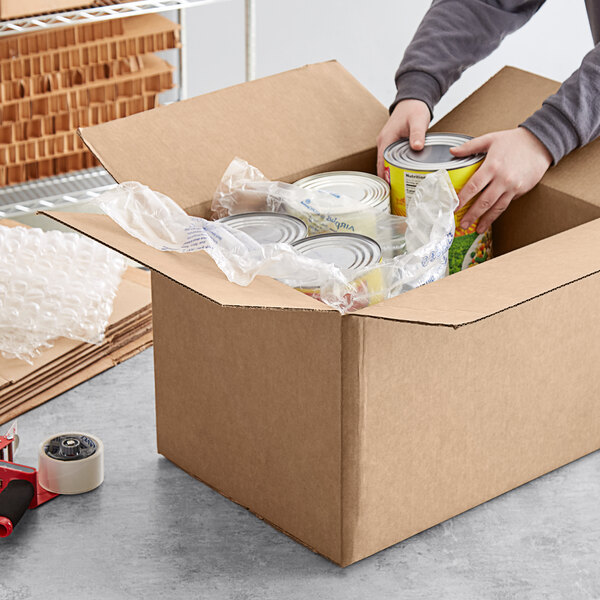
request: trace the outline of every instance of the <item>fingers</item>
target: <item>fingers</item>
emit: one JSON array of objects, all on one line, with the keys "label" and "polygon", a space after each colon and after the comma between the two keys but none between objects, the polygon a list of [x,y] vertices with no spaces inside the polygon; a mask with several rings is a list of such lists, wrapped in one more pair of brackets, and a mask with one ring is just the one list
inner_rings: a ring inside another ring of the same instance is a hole
[{"label": "fingers", "polygon": [[495,172],[492,164],[488,165],[486,160],[482,165],[471,177],[463,187],[458,194],[459,202],[458,210],[464,206],[487,186],[493,179]]},{"label": "fingers", "polygon": [[400,133],[382,131],[377,141],[377,173],[379,177],[384,177],[384,158],[383,154],[386,148],[400,137],[402,137]]},{"label": "fingers", "polygon": [[399,102],[377,138],[377,172],[380,177],[384,177],[384,160],[383,153],[388,146],[403,137],[408,137],[410,145],[413,150],[423,150],[426,131],[430,121],[430,112],[428,106],[423,101],[412,99],[407,99]]},{"label": "fingers", "polygon": [[477,233],[482,234],[488,230],[492,224],[506,209],[514,198],[512,194],[506,191],[489,210],[481,217],[477,227]]},{"label": "fingers", "polygon": [[414,114],[409,117],[408,126],[409,124],[409,143],[412,149],[416,151],[419,151],[423,149],[425,140],[425,136],[428,124],[428,120],[423,118],[421,115],[414,115]]},{"label": "fingers", "polygon": [[460,227],[466,229],[484,214],[491,210],[501,197],[507,193],[506,190],[499,182],[493,181],[481,194],[475,201],[462,218],[460,222]]},{"label": "fingers", "polygon": [[491,133],[471,139],[457,147],[450,148],[450,150],[455,157],[463,157],[479,153],[483,153],[487,151],[493,139],[493,135]]}]

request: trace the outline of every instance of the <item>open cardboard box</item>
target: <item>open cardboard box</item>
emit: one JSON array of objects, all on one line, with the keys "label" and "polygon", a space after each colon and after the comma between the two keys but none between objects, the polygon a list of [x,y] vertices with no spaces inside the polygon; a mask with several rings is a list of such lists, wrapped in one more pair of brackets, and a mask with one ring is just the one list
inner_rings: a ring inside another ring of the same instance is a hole
[{"label": "open cardboard box", "polygon": [[[152,268],[158,451],[177,465],[309,547],[343,566],[353,563],[600,447],[600,369],[600,191],[600,144],[594,143],[561,161],[532,192],[515,202],[494,228],[495,260],[346,316],[275,280],[260,276],[249,288],[230,284],[207,255],[160,252],[129,236],[104,215],[50,213],[55,219]],[[217,184],[233,156],[242,156],[272,178],[291,182],[311,173],[339,169],[374,170],[374,141],[388,111],[336,62],[308,66],[81,131],[82,138],[117,181],[138,180],[172,197],[192,215],[206,215]],[[505,68],[445,118],[434,129],[475,135],[515,126],[536,109],[559,84],[512,68]]]}]

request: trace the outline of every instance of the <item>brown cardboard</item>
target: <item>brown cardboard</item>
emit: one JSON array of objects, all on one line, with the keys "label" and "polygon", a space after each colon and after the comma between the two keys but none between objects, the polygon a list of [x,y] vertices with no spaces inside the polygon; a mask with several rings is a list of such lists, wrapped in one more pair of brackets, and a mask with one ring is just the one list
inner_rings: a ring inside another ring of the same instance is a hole
[{"label": "brown cardboard", "polygon": [[[314,170],[330,170],[342,162],[367,168],[374,160],[372,134],[384,121],[387,111],[368,91],[347,75],[337,63],[331,62],[306,67],[194,98],[144,114],[140,114],[121,123],[110,123],[82,130],[81,135],[92,152],[102,157],[105,168],[119,181],[139,179],[151,187],[170,196],[189,212],[196,214],[205,208],[232,157],[239,155],[259,167],[269,178],[293,181]],[[157,150],[162,159],[157,161]]]},{"label": "brown cardboard", "polygon": [[[52,347],[42,351],[31,363],[0,357],[0,424],[5,422],[43,403],[99,373],[138,353],[152,344],[150,274],[137,268],[127,268],[116,295],[103,342],[95,345],[64,338],[56,339]],[[22,226],[12,220],[0,220],[0,226]]]},{"label": "brown cardboard", "polygon": [[85,2],[85,0],[0,0],[0,19],[10,19],[33,15],[38,15],[43,13],[61,10],[91,6],[95,2]]},{"label": "brown cardboard", "polygon": [[[600,447],[599,370],[600,334],[600,204],[593,192],[600,183],[597,161],[600,144],[595,142],[549,171],[537,188],[513,204],[493,231],[499,258],[345,317],[269,278],[259,278],[248,287],[232,286],[206,255],[160,253],[131,238],[104,216],[54,213],[50,216],[152,267],[158,451],[190,473],[340,565],[348,565]],[[273,178],[287,180],[334,167],[374,169],[374,140],[386,117],[386,111],[337,63],[323,63],[247,84],[80,132],[84,140],[117,180],[136,179],[171,196],[190,213],[204,216],[217,183],[232,156],[243,156]],[[438,124],[436,129],[474,134],[517,126],[558,84],[509,67],[498,74]]]},{"label": "brown cardboard", "polygon": [[[97,64],[105,62],[179,47],[179,25],[168,19],[157,14],[148,14],[106,22],[112,24],[112,30],[118,23],[122,28],[111,32],[110,36],[99,36],[91,40],[80,40],[82,30],[90,25],[82,25],[61,29],[61,33],[68,30],[73,32],[73,44],[52,44],[38,42],[40,36],[51,32],[15,36],[6,40],[0,40],[0,80],[5,81],[33,75],[41,75],[67,69]],[[48,48],[49,45],[55,45],[55,48]]]},{"label": "brown cardboard", "polygon": [[0,40],[0,185],[7,185],[93,166],[96,160],[86,151],[74,131],[81,126],[90,126],[127,116],[156,107],[159,93],[173,87],[172,66],[149,53],[179,46],[179,26],[164,17],[152,14],[113,22],[85,23],[50,31],[29,33]]}]

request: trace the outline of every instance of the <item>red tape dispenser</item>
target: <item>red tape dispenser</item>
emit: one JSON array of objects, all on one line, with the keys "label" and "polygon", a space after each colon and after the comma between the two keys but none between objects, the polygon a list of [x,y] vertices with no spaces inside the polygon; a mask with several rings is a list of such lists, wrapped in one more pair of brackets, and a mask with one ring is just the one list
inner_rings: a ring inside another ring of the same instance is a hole
[{"label": "red tape dispenser", "polygon": [[75,494],[84,493],[97,487],[103,482],[103,446],[101,441],[87,434],[75,433],[55,434],[42,443],[39,450],[39,469],[14,463],[14,456],[19,444],[16,421],[9,429],[5,436],[0,436],[0,538],[9,536],[28,508],[33,509],[62,494]]}]

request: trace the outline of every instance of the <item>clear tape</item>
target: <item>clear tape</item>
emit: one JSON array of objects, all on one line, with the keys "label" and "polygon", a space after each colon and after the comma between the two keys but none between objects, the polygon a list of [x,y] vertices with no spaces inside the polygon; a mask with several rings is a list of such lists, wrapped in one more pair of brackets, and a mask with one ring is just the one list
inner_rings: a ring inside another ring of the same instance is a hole
[{"label": "clear tape", "polygon": [[454,213],[458,200],[447,172],[441,171],[428,175],[417,187],[407,206],[407,218],[365,210],[356,200],[335,197],[325,192],[308,190],[286,183],[268,181],[261,172],[241,159],[235,159],[227,169],[216,193],[212,208],[215,217],[260,210],[291,213],[305,220],[311,234],[330,231],[359,233],[377,239],[383,251],[382,261],[372,268],[359,272],[346,272],[331,264],[301,255],[289,244],[259,244],[243,232],[232,229],[225,224],[187,215],[173,200],[137,182],[127,182],[105,193],[96,200],[101,209],[130,234],[160,251],[190,252],[205,250],[231,282],[246,286],[258,275],[268,275],[300,289],[310,282],[311,294],[344,314],[436,280],[447,274],[449,249],[454,235]]},{"label": "clear tape", "polygon": [[[67,432],[55,434],[47,438],[40,446],[38,452],[38,479],[41,486],[48,491],[59,494],[78,494],[85,493],[94,489],[101,485],[104,479],[104,447],[102,441],[97,437],[82,433]],[[96,451],[92,455],[82,459],[65,461],[56,459],[46,454],[45,448],[54,438],[67,435],[72,436],[84,436],[92,440],[96,446]]]}]

